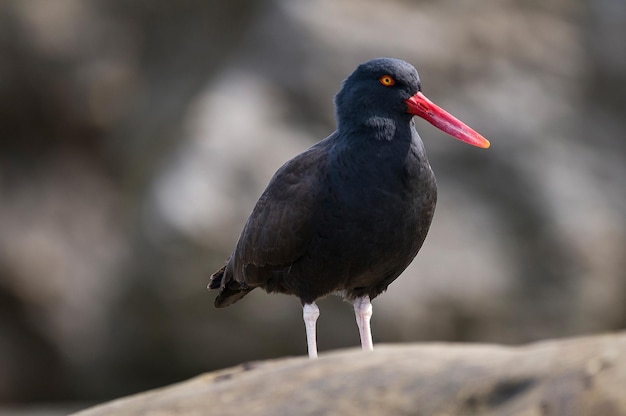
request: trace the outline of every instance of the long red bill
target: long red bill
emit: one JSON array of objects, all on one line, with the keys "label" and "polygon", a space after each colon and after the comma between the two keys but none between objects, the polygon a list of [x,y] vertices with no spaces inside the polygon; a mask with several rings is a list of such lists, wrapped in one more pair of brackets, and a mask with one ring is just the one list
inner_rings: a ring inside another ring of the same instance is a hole
[{"label": "long red bill", "polygon": [[483,148],[490,148],[490,142],[477,132],[455,117],[429,100],[424,94],[418,92],[407,100],[408,112],[424,119],[439,129],[455,138],[471,145]]}]

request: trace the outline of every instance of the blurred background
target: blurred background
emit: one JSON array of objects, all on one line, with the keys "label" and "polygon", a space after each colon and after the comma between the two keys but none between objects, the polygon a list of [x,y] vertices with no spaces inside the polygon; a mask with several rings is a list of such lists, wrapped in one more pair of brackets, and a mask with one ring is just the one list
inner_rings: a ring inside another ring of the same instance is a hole
[{"label": "blurred background", "polygon": [[[0,3],[0,402],[6,405],[63,401],[99,401],[159,386],[240,362],[307,353],[298,299],[256,291],[233,307],[217,310],[206,287],[209,275],[221,266],[230,253],[250,211],[272,174],[281,164],[334,130],[333,96],[344,78],[361,62],[379,56],[394,56],[411,62],[419,69],[425,94],[490,139],[493,147],[485,152],[449,138],[425,122],[416,120],[438,180],[440,201],[428,239],[412,266],[374,303],[373,330],[375,343],[430,341],[521,343],[541,339],[626,329],[626,2],[619,0],[476,1],[236,0],[130,2],[121,0],[5,0]],[[359,340],[351,305],[331,297],[320,302],[319,350],[358,346]]]}]

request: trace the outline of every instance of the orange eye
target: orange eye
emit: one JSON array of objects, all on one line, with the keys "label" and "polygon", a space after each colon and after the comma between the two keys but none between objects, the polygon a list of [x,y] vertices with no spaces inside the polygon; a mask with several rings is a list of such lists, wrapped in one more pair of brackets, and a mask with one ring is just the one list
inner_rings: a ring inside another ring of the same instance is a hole
[{"label": "orange eye", "polygon": [[395,80],[389,75],[383,75],[379,80],[380,83],[385,86],[392,86],[395,84]]}]

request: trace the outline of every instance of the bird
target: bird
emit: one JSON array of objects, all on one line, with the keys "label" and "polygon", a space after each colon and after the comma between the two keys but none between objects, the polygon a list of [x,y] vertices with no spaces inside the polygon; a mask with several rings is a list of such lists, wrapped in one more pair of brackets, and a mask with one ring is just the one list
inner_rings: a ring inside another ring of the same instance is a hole
[{"label": "bird", "polygon": [[298,297],[301,301],[309,358],[317,358],[316,323],[320,313],[316,300],[335,293],[353,304],[362,350],[373,350],[370,322],[372,314],[371,301],[384,291],[411,263],[422,246],[431,224],[437,200],[437,186],[423,143],[415,128],[413,117],[418,116],[455,138],[481,148],[488,148],[491,142],[431,101],[422,92],[418,72],[411,64],[396,58],[377,58],[361,64],[344,80],[334,99],[337,128],[334,132],[279,168],[256,203],[231,254],[223,267],[211,275],[207,288],[218,290],[214,303],[218,309],[233,304],[256,288]]}]

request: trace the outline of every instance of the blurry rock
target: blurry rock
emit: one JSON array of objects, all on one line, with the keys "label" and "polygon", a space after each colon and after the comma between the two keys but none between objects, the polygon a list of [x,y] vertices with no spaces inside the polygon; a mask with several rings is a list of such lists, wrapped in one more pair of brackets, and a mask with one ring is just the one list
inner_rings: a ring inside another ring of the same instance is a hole
[{"label": "blurry rock", "polygon": [[487,414],[492,416],[553,415],[582,416],[620,416],[626,413],[626,333],[557,341],[548,341],[517,348],[510,348],[493,345],[462,345],[438,344],[388,345],[380,346],[372,353],[350,350],[323,355],[319,360],[296,358],[251,363],[201,376],[176,385],[118,400],[76,413],[75,416],[114,416],[145,414],[172,415],[355,415],[452,415]]}]

